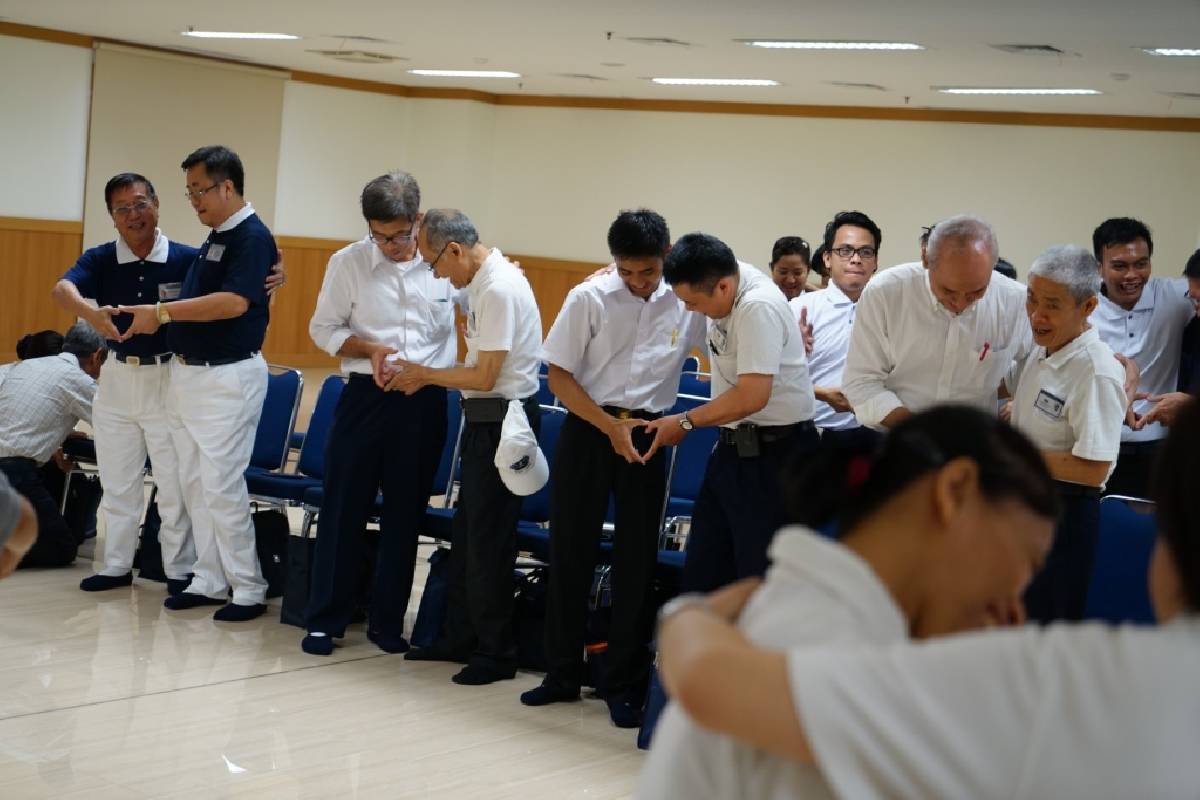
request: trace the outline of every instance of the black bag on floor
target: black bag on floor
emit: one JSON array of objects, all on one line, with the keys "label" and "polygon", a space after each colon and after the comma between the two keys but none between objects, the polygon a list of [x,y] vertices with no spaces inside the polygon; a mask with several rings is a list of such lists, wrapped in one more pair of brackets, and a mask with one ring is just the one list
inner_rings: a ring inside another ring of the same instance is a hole
[{"label": "black bag on floor", "polygon": [[263,576],[269,585],[265,596],[269,599],[283,595],[287,576],[287,563],[290,526],[287,516],[284,512],[274,509],[256,511],[252,515],[255,533],[256,548]]},{"label": "black bag on floor", "polygon": [[168,580],[164,570],[159,535],[161,520],[153,493],[141,529],[139,546],[134,559],[133,565],[138,571],[138,577],[163,582]]},{"label": "black bag on floor", "polygon": [[416,618],[411,633],[410,642],[413,647],[429,647],[441,638],[448,606],[450,549],[438,547],[428,558],[429,570],[422,594]]},{"label": "black bag on floor", "polygon": [[548,576],[546,567],[538,567],[526,573],[516,573],[513,626],[518,652],[518,664],[521,668],[544,672],[548,669],[545,651],[545,619]]},{"label": "black bag on floor", "polygon": [[79,542],[95,537],[97,532],[97,513],[103,494],[98,475],[77,473],[72,476],[64,505],[63,516],[68,527]]},{"label": "black bag on floor", "polygon": [[311,569],[314,556],[316,539],[297,536],[288,536],[287,545],[286,579],[283,594],[280,619],[281,623],[304,628],[306,609],[309,597],[311,577]]}]

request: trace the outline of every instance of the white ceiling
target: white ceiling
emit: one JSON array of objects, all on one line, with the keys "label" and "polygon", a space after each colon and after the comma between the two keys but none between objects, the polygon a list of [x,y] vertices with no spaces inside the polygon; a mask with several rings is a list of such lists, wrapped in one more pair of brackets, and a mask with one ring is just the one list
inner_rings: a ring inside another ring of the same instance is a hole
[{"label": "white ceiling", "polygon": [[[1171,98],[1167,92],[1200,92],[1200,58],[1166,58],[1144,54],[1137,47],[1200,47],[1200,0],[959,0],[844,0],[838,4],[769,0],[711,3],[683,0],[583,2],[579,0],[445,0],[417,3],[400,0],[204,0],[0,0],[0,18],[13,22],[332,75],[419,86],[455,86],[502,93],[1012,111],[1200,117],[1200,98]],[[928,49],[909,53],[766,51],[735,42],[751,38],[914,41]],[[937,94],[930,86],[1014,86],[1098,89],[1104,94],[1092,97],[968,97]],[[746,89],[655,86],[646,77],[771,78],[783,86]],[[286,32],[306,37],[299,41],[226,41],[186,39],[179,33],[187,28]],[[523,73],[521,81],[419,78],[405,73],[408,68],[504,69]],[[389,64],[349,65],[307,52],[313,49],[364,49],[406,59]],[[1078,56],[1018,56],[995,50],[989,44],[1048,44]],[[677,38],[692,46],[635,44],[623,37]],[[831,81],[878,84],[884,91],[834,86]],[[347,41],[340,36],[371,36],[385,42]],[[561,77],[564,72],[594,75],[604,80]]]}]

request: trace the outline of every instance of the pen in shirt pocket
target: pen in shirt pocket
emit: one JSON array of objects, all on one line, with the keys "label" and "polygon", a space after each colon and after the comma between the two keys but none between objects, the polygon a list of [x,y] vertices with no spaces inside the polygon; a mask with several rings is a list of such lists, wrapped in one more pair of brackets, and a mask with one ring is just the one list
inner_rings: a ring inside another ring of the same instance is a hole
[{"label": "pen in shirt pocket", "polygon": [[979,361],[982,362],[986,356],[990,349],[990,342],[985,342],[979,357]]}]

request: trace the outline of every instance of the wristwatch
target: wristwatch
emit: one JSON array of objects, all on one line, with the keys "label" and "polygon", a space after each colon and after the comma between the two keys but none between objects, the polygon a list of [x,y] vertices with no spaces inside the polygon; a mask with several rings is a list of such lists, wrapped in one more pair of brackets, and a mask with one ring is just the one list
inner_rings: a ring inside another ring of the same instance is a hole
[{"label": "wristwatch", "polygon": [[155,304],[155,311],[157,319],[160,324],[166,324],[171,322],[171,317],[167,307],[160,302]]},{"label": "wristwatch", "polygon": [[686,432],[690,432],[694,429],[694,425],[688,416],[686,412],[679,418],[679,425],[682,430]]}]

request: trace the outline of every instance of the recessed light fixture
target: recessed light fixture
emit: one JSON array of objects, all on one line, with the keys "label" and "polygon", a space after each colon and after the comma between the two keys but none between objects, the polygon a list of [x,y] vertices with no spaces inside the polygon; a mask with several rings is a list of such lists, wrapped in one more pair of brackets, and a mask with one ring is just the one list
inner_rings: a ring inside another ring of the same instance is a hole
[{"label": "recessed light fixture", "polygon": [[409,74],[427,77],[466,78],[500,78],[513,79],[522,77],[520,73],[508,71],[490,70],[451,70],[429,69],[410,69]]},{"label": "recessed light fixture", "polygon": [[1200,57],[1200,48],[1139,48],[1152,55],[1164,56],[1187,57]]},{"label": "recessed light fixture", "polygon": [[977,87],[931,87],[932,89],[941,93],[956,95],[1019,95],[1024,96],[1047,95],[1099,95],[1103,92],[1092,89],[1054,88],[999,88]]},{"label": "recessed light fixture", "polygon": [[710,78],[665,78],[658,77],[650,79],[653,83],[661,85],[682,86],[720,86],[757,87],[778,86],[779,82],[767,79],[732,79]]},{"label": "recessed light fixture", "polygon": [[855,41],[813,41],[791,40],[738,40],[750,46],[768,49],[832,50],[868,50],[891,51],[918,51],[926,49],[921,45],[909,42],[877,42]]},{"label": "recessed light fixture", "polygon": [[221,31],[201,31],[190,29],[182,32],[183,36],[196,38],[219,39],[273,40],[299,40],[300,36],[283,33],[261,32]]}]

